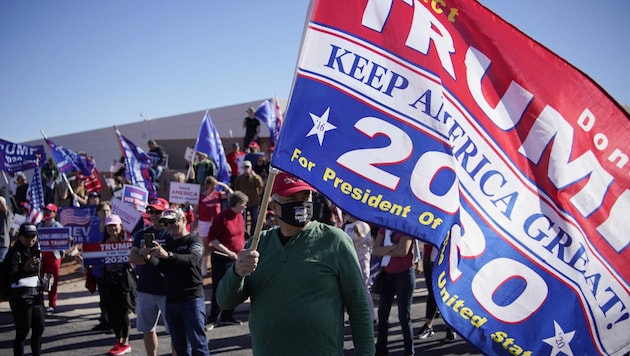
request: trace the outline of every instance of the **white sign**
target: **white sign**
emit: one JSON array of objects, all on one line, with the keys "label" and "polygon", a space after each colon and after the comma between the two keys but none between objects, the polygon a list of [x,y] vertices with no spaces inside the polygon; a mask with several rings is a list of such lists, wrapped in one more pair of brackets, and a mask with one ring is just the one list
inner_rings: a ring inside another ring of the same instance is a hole
[{"label": "white sign", "polygon": [[184,157],[187,162],[192,162],[195,157],[195,151],[193,148],[187,147],[186,148]]},{"label": "white sign", "polygon": [[142,217],[142,213],[129,204],[123,202],[117,198],[113,197],[110,201],[112,206],[112,214],[118,215],[122,221],[123,229],[128,232],[132,232],[138,222]]},{"label": "white sign", "polygon": [[200,185],[198,184],[185,183],[171,182],[170,185],[169,198],[169,202],[173,203],[184,204],[188,204],[197,205],[199,201],[200,193]]}]

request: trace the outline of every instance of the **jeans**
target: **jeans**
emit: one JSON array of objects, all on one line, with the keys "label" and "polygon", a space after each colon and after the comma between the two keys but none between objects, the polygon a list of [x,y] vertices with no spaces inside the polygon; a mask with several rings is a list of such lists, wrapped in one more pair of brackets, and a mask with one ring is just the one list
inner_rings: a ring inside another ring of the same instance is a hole
[{"label": "jeans", "polygon": [[400,322],[404,341],[405,355],[414,355],[413,331],[411,315],[411,309],[413,294],[415,287],[415,272],[413,267],[411,267],[403,272],[395,273],[386,273],[386,277],[384,287],[384,291],[380,295],[378,313],[378,325],[377,329],[378,333],[376,348],[376,355],[387,355],[387,343],[389,323],[388,319],[395,296],[397,296],[398,318]]},{"label": "jeans", "polygon": [[247,233],[247,213],[249,213],[250,219],[250,229],[249,234],[253,236],[255,229],[257,223],[260,210],[260,205],[254,205],[256,206],[249,207],[244,211],[245,230]]},{"label": "jeans", "polygon": [[217,321],[220,312],[221,314],[221,321],[229,321],[233,319],[234,309],[222,310],[217,303],[216,298],[216,293],[219,282],[224,276],[227,271],[235,261],[227,257],[222,256],[215,253],[211,253],[212,275],[212,288],[213,292],[211,310],[209,321],[213,322]]},{"label": "jeans", "polygon": [[191,355],[210,355],[209,351],[208,344],[205,332],[205,326],[206,310],[204,298],[197,298],[181,302],[167,302],[165,316],[168,323],[172,341],[172,346],[178,356]]}]

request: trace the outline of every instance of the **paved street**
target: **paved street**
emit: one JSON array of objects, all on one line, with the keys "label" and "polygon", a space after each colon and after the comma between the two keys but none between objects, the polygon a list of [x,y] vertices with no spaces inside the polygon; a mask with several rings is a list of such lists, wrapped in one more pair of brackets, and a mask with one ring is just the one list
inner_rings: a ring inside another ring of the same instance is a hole
[{"label": "paved street", "polygon": [[[98,296],[90,294],[84,287],[84,278],[78,271],[78,266],[71,263],[63,263],[62,272],[66,274],[60,278],[58,309],[57,313],[47,316],[43,339],[42,352],[46,355],[105,355],[114,343],[114,335],[90,330],[96,324],[99,315]],[[245,321],[242,325],[217,327],[207,332],[210,347],[212,355],[251,355],[251,341],[247,324],[249,304],[245,303],[236,309],[235,318]],[[447,344],[442,341],[445,335],[443,321],[439,319],[435,322],[436,335],[425,340],[416,340],[416,354],[437,355],[480,355],[478,351],[463,340]],[[12,340],[15,334],[12,316],[7,302],[1,302],[0,307],[0,355],[11,355]],[[425,308],[426,291],[423,278],[419,276],[411,315],[414,321],[414,329],[418,330],[423,325]],[[398,321],[396,307],[393,307],[390,318],[392,324],[389,337],[390,355],[402,355],[402,338]],[[132,328],[130,342],[132,349],[131,355],[145,355],[142,337],[135,329],[135,315],[132,315]],[[170,355],[170,339],[161,325],[158,330],[159,334],[159,355]],[[345,344],[346,354],[351,356],[353,347],[349,334]],[[211,293],[210,280],[206,278],[206,294]],[[26,355],[30,355],[30,349],[27,338]],[[379,305],[376,299],[374,305]]]}]

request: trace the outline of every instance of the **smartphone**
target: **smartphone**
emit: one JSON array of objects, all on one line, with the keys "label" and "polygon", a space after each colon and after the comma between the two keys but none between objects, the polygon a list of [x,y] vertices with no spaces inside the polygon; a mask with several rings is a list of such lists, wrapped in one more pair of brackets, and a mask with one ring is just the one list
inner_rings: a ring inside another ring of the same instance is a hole
[{"label": "smartphone", "polygon": [[33,256],[31,257],[35,257],[41,259],[41,250],[38,249],[33,251]]},{"label": "smartphone", "polygon": [[153,241],[155,240],[155,236],[154,233],[146,233],[143,235],[144,241],[144,243],[146,248],[150,248],[154,247]]}]

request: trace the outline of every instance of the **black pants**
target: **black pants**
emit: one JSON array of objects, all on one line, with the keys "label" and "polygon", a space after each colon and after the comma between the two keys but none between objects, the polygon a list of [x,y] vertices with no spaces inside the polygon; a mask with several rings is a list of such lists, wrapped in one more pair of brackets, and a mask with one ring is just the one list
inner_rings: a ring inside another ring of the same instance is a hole
[{"label": "black pants", "polygon": [[16,333],[13,343],[13,349],[14,355],[20,356],[24,354],[24,345],[26,338],[32,329],[30,341],[32,356],[39,356],[41,352],[41,340],[45,326],[45,314],[43,300],[41,294],[33,296],[15,295],[12,294],[10,301],[10,306],[13,315]]},{"label": "black pants", "polygon": [[228,310],[221,310],[216,301],[216,293],[219,282],[223,277],[234,261],[228,257],[222,256],[215,253],[211,253],[212,275],[212,289],[213,291],[211,309],[209,320],[212,322],[217,320],[217,319],[221,311],[221,320],[224,321],[232,320],[233,318],[234,309]]}]

